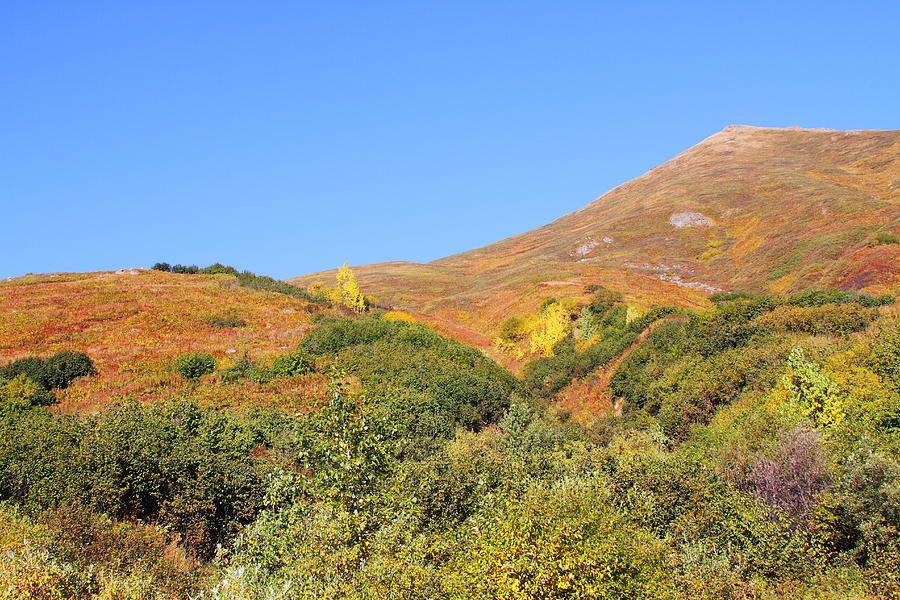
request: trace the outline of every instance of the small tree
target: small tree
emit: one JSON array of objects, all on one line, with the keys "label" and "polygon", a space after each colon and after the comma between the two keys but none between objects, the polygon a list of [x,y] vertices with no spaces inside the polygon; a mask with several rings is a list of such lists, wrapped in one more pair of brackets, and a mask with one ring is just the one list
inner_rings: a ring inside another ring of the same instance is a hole
[{"label": "small tree", "polygon": [[789,401],[802,410],[804,416],[811,418],[817,423],[827,428],[839,425],[845,416],[837,384],[822,372],[818,364],[806,362],[801,348],[795,347],[789,355],[789,362],[792,374],[784,376],[782,380],[782,385],[788,396]]},{"label": "small tree", "polygon": [[352,272],[346,262],[339,269],[337,275],[337,287],[334,292],[335,293],[334,304],[341,304],[356,312],[364,312],[366,308],[365,300],[356,282]]},{"label": "small tree", "polygon": [[158,271],[167,272],[171,271],[171,267],[169,263],[163,262],[158,262],[153,265],[152,269]]},{"label": "small tree", "polygon": [[51,356],[45,361],[45,367],[50,387],[60,389],[66,388],[71,382],[80,377],[97,375],[97,371],[88,355],[82,352],[61,351]]},{"label": "small tree", "polygon": [[305,441],[303,451],[309,462],[308,466],[316,470],[315,487],[319,497],[347,515],[347,537],[350,544],[363,544],[361,557],[365,554],[365,545],[370,534],[376,527],[373,493],[386,473],[392,456],[391,445],[378,422],[374,421],[363,412],[361,399],[348,394],[345,384],[333,377],[328,389],[327,403],[311,417],[313,436]]},{"label": "small tree", "polygon": [[299,375],[307,374],[313,371],[313,363],[311,359],[303,353],[296,351],[275,356],[272,360],[271,366],[271,370],[274,375],[288,377]]},{"label": "small tree", "polygon": [[529,333],[529,339],[532,352],[547,356],[554,356],[553,347],[569,334],[570,326],[569,315],[560,302],[554,302],[541,309],[543,309],[531,326]]},{"label": "small tree", "polygon": [[188,379],[195,380],[206,374],[212,373],[215,369],[216,365],[215,359],[209,354],[204,352],[192,352],[180,355],[174,360],[173,368],[177,373]]}]

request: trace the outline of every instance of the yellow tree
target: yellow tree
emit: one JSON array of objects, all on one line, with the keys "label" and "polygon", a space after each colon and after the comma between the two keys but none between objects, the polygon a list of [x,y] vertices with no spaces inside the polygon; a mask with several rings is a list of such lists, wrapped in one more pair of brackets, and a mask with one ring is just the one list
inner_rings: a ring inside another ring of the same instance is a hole
[{"label": "yellow tree", "polygon": [[547,306],[544,310],[530,326],[529,337],[532,352],[548,356],[553,356],[553,346],[567,335],[569,330],[569,321],[568,314],[560,302],[555,302]]},{"label": "yellow tree", "polygon": [[339,269],[337,275],[337,287],[335,290],[335,304],[341,304],[357,312],[363,312],[365,309],[365,302],[359,288],[351,271],[346,262]]}]

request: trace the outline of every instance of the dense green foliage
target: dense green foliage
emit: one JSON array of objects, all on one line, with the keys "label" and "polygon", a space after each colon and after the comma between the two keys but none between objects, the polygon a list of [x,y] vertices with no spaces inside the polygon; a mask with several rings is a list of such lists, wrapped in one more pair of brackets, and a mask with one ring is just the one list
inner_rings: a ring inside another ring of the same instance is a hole
[{"label": "dense green foliage", "polygon": [[188,266],[177,264],[172,267],[171,271],[174,273],[183,274],[198,274],[201,270],[195,265]]},{"label": "dense green foliage", "polygon": [[252,289],[274,292],[301,299],[311,303],[329,306],[330,302],[326,299],[316,296],[312,296],[305,290],[297,286],[265,276],[256,275],[249,271],[245,271],[237,274],[237,278],[239,285]]},{"label": "dense green foliage", "polygon": [[61,351],[56,353],[45,359],[37,357],[29,357],[13,361],[0,368],[0,380],[9,380],[21,375],[42,387],[46,390],[66,388],[71,382],[80,377],[93,375],[97,374],[92,361],[84,352]]},{"label": "dense green foliage", "polygon": [[273,464],[254,458],[249,451],[261,445],[285,452],[291,447],[292,434],[286,415],[254,411],[242,414],[202,411],[189,401],[163,405],[127,404],[94,417],[62,417],[37,408],[0,420],[0,499],[14,500],[34,509],[62,508],[75,503],[119,519],[128,517],[162,522],[180,535],[183,546],[200,557],[212,557],[216,546],[234,535],[241,524],[253,520],[261,502],[265,475]]},{"label": "dense green foliage", "polygon": [[507,408],[513,394],[522,393],[521,386],[516,379],[477,350],[442,337],[422,325],[370,316],[362,319],[326,319],[302,340],[299,350],[314,357],[333,357],[335,367],[359,377],[364,392],[371,400],[373,410],[392,422],[404,454],[419,455],[429,452],[453,436],[458,427],[475,431],[491,423],[496,423]]},{"label": "dense green foliage", "polygon": [[[292,415],[276,410],[201,410],[190,398],[157,405],[124,404],[91,417],[52,415],[34,398],[43,388],[27,379],[25,362],[0,391],[10,410],[0,411],[0,513],[13,523],[46,520],[51,528],[39,542],[67,564],[99,566],[179,598],[201,592],[214,599],[337,598],[467,599],[886,598],[900,594],[900,321],[892,312],[841,294],[819,291],[786,299],[746,295],[718,296],[713,310],[692,314],[661,307],[629,322],[620,298],[599,296],[581,310],[573,333],[554,346],[554,355],[530,363],[520,381],[477,351],[442,337],[419,324],[371,317],[320,320],[295,349],[264,364],[245,355],[218,373],[211,386],[332,372],[333,379],[317,410]],[[562,385],[603,365],[614,372],[610,385],[623,414],[600,414],[582,426],[566,421],[552,407],[553,395]],[[176,542],[201,568],[179,568],[164,548]]]},{"label": "dense green foliage", "polygon": [[225,315],[223,316],[215,316],[207,318],[205,322],[211,327],[222,329],[225,328],[231,328],[242,327],[246,325],[246,322],[240,317],[233,315]]},{"label": "dense green foliage", "polygon": [[198,379],[202,376],[214,372],[216,364],[215,360],[209,353],[203,352],[190,352],[179,355],[173,363],[173,370],[180,375],[188,379],[194,380]]},{"label": "dense green foliage", "polygon": [[673,307],[658,307],[627,324],[625,307],[617,304],[617,300],[608,301],[604,298],[584,308],[578,322],[583,338],[591,339],[592,343],[584,351],[576,352],[574,336],[568,336],[554,346],[554,355],[535,359],[525,366],[525,380],[529,390],[539,396],[548,397],[560,390],[574,379],[583,377],[599,367],[606,364],[635,342],[640,334],[658,320],[677,312]]}]

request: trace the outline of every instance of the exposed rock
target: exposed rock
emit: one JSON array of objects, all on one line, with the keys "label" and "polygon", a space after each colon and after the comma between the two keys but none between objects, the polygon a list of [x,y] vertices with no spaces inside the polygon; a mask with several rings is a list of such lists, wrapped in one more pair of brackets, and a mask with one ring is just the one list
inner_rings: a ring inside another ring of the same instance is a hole
[{"label": "exposed rock", "polygon": [[706,283],[689,281],[683,281],[679,275],[658,274],[657,278],[662,281],[672,283],[680,287],[703,290],[709,293],[713,293],[723,291],[722,289]]},{"label": "exposed rock", "polygon": [[681,213],[676,213],[672,214],[669,220],[670,225],[678,228],[696,226],[710,226],[712,223],[710,219],[700,213],[694,212],[685,212]]},{"label": "exposed rock", "polygon": [[587,239],[584,243],[577,247],[574,251],[569,253],[569,256],[582,258],[586,256],[601,243],[598,240],[592,237]]}]

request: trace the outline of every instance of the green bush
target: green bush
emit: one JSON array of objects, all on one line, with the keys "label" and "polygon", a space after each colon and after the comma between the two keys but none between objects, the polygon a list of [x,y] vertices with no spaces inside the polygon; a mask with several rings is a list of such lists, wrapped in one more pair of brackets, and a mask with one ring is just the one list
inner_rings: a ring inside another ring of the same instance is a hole
[{"label": "green bush", "polygon": [[885,306],[893,304],[896,300],[894,296],[890,294],[884,294],[876,296],[863,293],[854,295],[854,301],[864,307],[868,308],[872,308],[880,306]]},{"label": "green bush", "polygon": [[78,377],[96,375],[97,372],[90,358],[83,352],[62,351],[54,354],[46,359],[35,357],[28,357],[11,362],[0,369],[0,378],[11,379],[21,374],[46,389],[61,389],[65,388]]},{"label": "green bush", "polygon": [[821,306],[828,304],[838,304],[843,303],[851,299],[851,294],[845,291],[834,289],[827,289],[825,290],[806,290],[790,296],[787,300],[787,304],[794,306],[804,307]]},{"label": "green bush", "polygon": [[19,375],[23,376],[47,390],[51,389],[51,379],[46,368],[45,361],[38,357],[26,357],[6,364],[0,370],[0,378],[7,379],[13,379]]},{"label": "green bush", "polygon": [[45,362],[45,368],[51,388],[62,389],[67,387],[71,382],[80,377],[97,375],[97,372],[90,358],[83,352],[62,351],[51,355]]},{"label": "green bush", "polygon": [[[114,518],[151,522],[180,536],[182,546],[198,557],[210,559],[219,543],[227,543],[238,531],[241,524],[252,521],[260,507],[267,473],[296,445],[292,420],[284,413],[259,410],[238,414],[231,411],[202,411],[192,402],[180,401],[175,403],[147,404],[129,403],[89,417],[58,416],[37,408],[20,414],[14,419],[0,419],[0,499],[21,503],[32,509],[49,509],[78,503]],[[259,448],[271,449],[268,460],[258,460],[250,451]]]},{"label": "green bush", "polygon": [[238,277],[240,273],[234,267],[222,265],[221,263],[216,263],[200,270],[201,274],[215,275],[216,274],[226,274]]},{"label": "green bush", "polygon": [[152,266],[152,270],[155,270],[165,272],[171,272],[171,264],[164,262],[157,262]]},{"label": "green bush", "polygon": [[173,370],[182,376],[188,379],[195,380],[206,374],[212,373],[215,369],[216,364],[215,360],[210,354],[203,352],[192,352],[179,355],[175,360],[173,364]]},{"label": "green bush", "polygon": [[199,273],[199,269],[196,265],[186,266],[177,264],[172,267],[172,273],[187,274],[195,274]]},{"label": "green bush", "polygon": [[326,306],[330,306],[330,301],[320,297],[313,297],[305,290],[297,286],[292,285],[283,281],[279,281],[267,276],[259,276],[249,271],[245,271],[237,275],[238,285],[252,289],[274,292],[301,299],[312,303]]},{"label": "green bush", "polygon": [[23,374],[19,374],[11,379],[0,378],[0,414],[5,410],[19,410],[26,409],[36,406],[48,406],[56,403],[56,398],[49,390],[34,382]]},{"label": "green bush", "polygon": [[526,333],[524,328],[525,326],[525,320],[519,317],[514,316],[508,318],[500,325],[499,336],[502,340],[509,341],[517,341],[524,338]]},{"label": "green bush", "polygon": [[223,370],[219,371],[218,375],[221,381],[230,383],[238,381],[242,379],[248,379],[260,384],[270,382],[272,373],[262,365],[255,362],[245,353],[242,357],[237,360],[233,365]]},{"label": "green bush", "polygon": [[820,335],[824,334],[835,335],[845,335],[862,330],[873,321],[875,315],[871,310],[862,308],[857,303],[841,305],[830,304],[805,306],[782,306],[754,320],[753,324],[757,327],[769,331],[784,331]]},{"label": "green bush", "polygon": [[271,364],[271,370],[274,375],[280,377],[288,377],[307,374],[312,372],[314,366],[313,362],[305,353],[296,352],[281,354],[274,357]]},{"label": "green bush", "polygon": [[330,318],[322,321],[319,326],[307,333],[298,346],[299,349],[313,356],[325,356],[334,355],[344,348],[353,346],[370,344],[410,326],[407,322],[385,320],[378,318],[356,319]]},{"label": "green bush", "polygon": [[234,328],[246,326],[246,322],[241,318],[234,315],[227,315],[223,316],[212,316],[205,319],[205,323],[211,327],[220,329],[227,328]]},{"label": "green bush", "polygon": [[900,244],[900,235],[890,232],[885,231],[881,231],[876,234],[876,244],[879,245]]},{"label": "green bush", "polygon": [[369,317],[354,319],[324,318],[315,330],[308,332],[298,347],[298,351],[312,357],[334,357],[334,367],[359,378],[366,397],[372,399],[368,409],[393,422],[403,456],[427,456],[453,436],[459,428],[477,431],[501,419],[514,393],[523,391],[515,377],[475,349],[442,337],[423,325]]},{"label": "green bush", "polygon": [[714,303],[730,302],[740,300],[752,300],[758,298],[756,294],[738,291],[732,291],[730,292],[716,292],[710,295],[709,300]]}]

